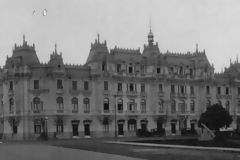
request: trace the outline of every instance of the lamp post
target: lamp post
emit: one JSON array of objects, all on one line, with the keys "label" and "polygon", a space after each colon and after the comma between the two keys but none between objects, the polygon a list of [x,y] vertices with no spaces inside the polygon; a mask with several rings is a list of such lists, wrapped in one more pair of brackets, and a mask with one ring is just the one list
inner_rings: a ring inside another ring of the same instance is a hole
[{"label": "lamp post", "polygon": [[115,107],[114,112],[115,126],[115,141],[117,138],[117,125],[116,112],[117,107],[116,106],[117,101],[116,100],[117,95],[114,95],[115,101]]},{"label": "lamp post", "polygon": [[45,120],[45,133],[46,139],[48,139],[48,135],[47,124],[48,117],[46,115]]}]

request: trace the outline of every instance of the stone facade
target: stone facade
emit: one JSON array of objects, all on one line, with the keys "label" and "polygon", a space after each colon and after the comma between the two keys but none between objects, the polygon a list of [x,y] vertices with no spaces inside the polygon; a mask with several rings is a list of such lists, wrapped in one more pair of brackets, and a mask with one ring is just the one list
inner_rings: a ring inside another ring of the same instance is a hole
[{"label": "stone facade", "polygon": [[197,129],[197,122],[201,113],[205,111],[207,106],[216,103],[221,103],[230,113],[234,119],[232,127],[238,127],[240,110],[240,65],[238,62],[232,63],[230,67],[226,69],[224,73],[218,74],[214,74],[214,68],[209,62],[204,51],[198,51],[198,47],[193,53],[161,53],[156,42],[154,44],[154,37],[151,31],[148,35],[148,44],[144,46],[142,54],[139,49],[123,49],[116,47],[109,51],[106,42],[101,43],[98,36],[96,41],[92,44],[88,58],[84,65],[69,65],[63,63],[62,53],[58,53],[56,45],[54,51],[50,56],[49,62],[45,64],[39,62],[35,49],[35,45],[29,45],[23,37],[23,44],[19,46],[15,45],[12,56],[7,58],[6,62],[0,73],[0,95],[2,99],[1,108],[1,119],[0,123],[5,139],[35,139],[39,137],[42,132],[47,133],[49,137],[67,138],[88,136],[95,137],[113,137],[116,132],[118,136],[136,136],[136,129],[147,129],[147,130],[164,128],[167,135],[179,135],[182,129]]}]

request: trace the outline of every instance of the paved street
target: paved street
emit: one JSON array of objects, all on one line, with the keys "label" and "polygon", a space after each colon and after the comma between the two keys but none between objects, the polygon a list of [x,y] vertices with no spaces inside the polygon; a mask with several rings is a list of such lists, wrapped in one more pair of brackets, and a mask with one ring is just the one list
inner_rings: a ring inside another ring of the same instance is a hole
[{"label": "paved street", "polygon": [[0,160],[29,160],[27,159],[36,160],[74,160],[78,159],[91,160],[102,160],[100,159],[109,160],[133,160],[142,159],[157,160],[161,159],[168,160],[240,160],[240,152],[231,152],[208,150],[184,149],[174,148],[170,148],[138,146],[132,145],[120,144],[106,143],[114,139],[96,139],[92,138],[90,139],[66,140],[42,141],[31,141],[9,142],[4,143],[0,144]]},{"label": "paved street", "polygon": [[0,160],[77,160],[128,160],[137,160],[139,159],[129,157],[110,154],[96,152],[80,150],[76,149],[65,148],[52,146],[48,146],[39,144],[2,144],[4,143],[0,144]]}]

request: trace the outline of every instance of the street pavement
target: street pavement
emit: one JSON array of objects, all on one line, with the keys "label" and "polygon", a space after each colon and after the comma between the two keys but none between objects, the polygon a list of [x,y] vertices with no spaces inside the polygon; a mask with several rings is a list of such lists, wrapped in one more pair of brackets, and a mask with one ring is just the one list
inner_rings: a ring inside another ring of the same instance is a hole
[{"label": "street pavement", "polygon": [[12,144],[7,144],[1,143],[0,146],[0,160],[142,160],[137,158],[132,158],[124,156],[102,153],[76,149],[65,148],[52,146],[37,144],[16,144],[10,143]]}]

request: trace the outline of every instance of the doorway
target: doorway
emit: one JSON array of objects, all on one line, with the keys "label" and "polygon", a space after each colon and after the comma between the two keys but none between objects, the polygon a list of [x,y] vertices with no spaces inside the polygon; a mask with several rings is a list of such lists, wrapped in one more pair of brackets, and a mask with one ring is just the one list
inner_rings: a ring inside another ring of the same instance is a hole
[{"label": "doorway", "polygon": [[122,135],[120,136],[124,135],[123,124],[119,123],[118,126],[118,135]]},{"label": "doorway", "polygon": [[171,123],[171,130],[172,134],[176,134],[176,123]]},{"label": "doorway", "polygon": [[90,136],[90,124],[84,124],[84,132],[85,136]]}]

